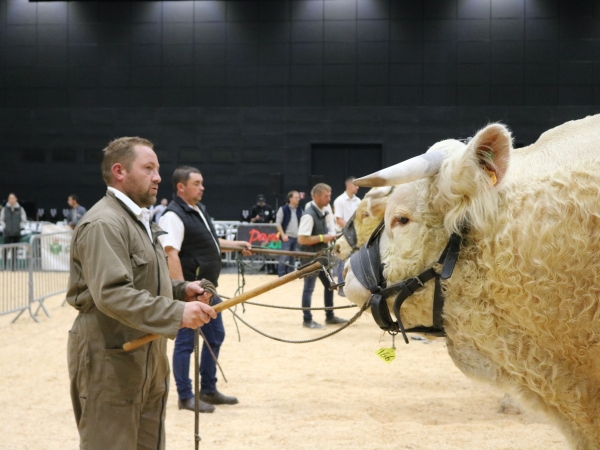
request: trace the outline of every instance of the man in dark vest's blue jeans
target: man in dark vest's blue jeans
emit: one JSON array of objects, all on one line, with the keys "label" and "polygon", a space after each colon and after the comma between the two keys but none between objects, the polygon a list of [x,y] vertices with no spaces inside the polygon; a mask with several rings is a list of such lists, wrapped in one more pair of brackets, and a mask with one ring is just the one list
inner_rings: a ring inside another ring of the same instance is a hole
[{"label": "man in dark vest's blue jeans", "polygon": [[[173,185],[176,193],[159,222],[159,226],[168,233],[160,238],[168,258],[169,271],[172,279],[190,281],[205,279],[217,286],[221,267],[221,244],[233,244],[234,242],[218,238],[212,222],[204,205],[200,202],[204,191],[202,175],[196,167],[182,166],[175,170],[173,176]],[[200,412],[214,412],[214,405],[239,403],[236,397],[224,395],[217,390],[217,365],[206,344],[208,344],[217,358],[226,333],[220,312],[216,318],[201,328],[207,342],[203,343],[199,370],[201,378],[200,403]],[[194,410],[194,397],[191,380],[189,376],[190,361],[194,340],[194,330],[187,328],[181,328],[178,333],[175,342],[173,357],[173,372],[177,388],[180,409]],[[234,241],[249,248],[250,244],[244,241]],[[215,298],[212,304],[220,303],[221,299]]]}]

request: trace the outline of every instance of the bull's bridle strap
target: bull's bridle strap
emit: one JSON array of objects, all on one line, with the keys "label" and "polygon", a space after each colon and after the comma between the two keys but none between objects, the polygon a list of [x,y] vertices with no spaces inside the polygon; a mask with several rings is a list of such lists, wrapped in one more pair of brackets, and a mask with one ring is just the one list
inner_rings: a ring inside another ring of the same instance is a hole
[{"label": "bull's bridle strap", "polygon": [[355,227],[354,223],[356,212],[355,212],[348,221],[347,221],[342,230],[342,235],[345,237],[353,252],[357,250],[357,236]]},{"label": "bull's bridle strap", "polygon": [[[409,342],[405,332],[418,333],[432,335],[441,337],[446,335],[444,330],[442,314],[445,300],[440,280],[449,278],[452,274],[459,255],[462,239],[460,235],[453,233],[450,238],[447,245],[439,259],[437,264],[442,264],[442,272],[440,275],[432,268],[427,269],[416,277],[404,281],[395,286],[400,286],[400,291],[397,295],[393,307],[395,316],[400,330],[406,343]],[[405,300],[423,287],[428,280],[435,279],[435,285],[433,301],[432,316],[433,327],[429,327],[421,326],[408,329],[404,329],[401,318],[401,306]]]},{"label": "bull's bridle strap", "polygon": [[[342,234],[346,239],[352,250],[352,253],[360,249],[357,246],[358,240],[355,225],[356,215],[356,211],[346,223],[342,230]],[[393,192],[396,186],[392,186],[388,193],[384,196],[389,197]]]},{"label": "bull's bridle strap", "polygon": [[[458,258],[462,241],[461,235],[453,232],[438,261],[442,266],[442,271],[439,275],[432,267],[427,269],[417,276],[390,286],[384,286],[385,282],[383,278],[380,260],[379,243],[381,233],[384,225],[383,221],[376,229],[366,245],[362,247],[351,259],[352,270],[359,282],[371,292],[371,310],[375,321],[382,329],[393,334],[401,332],[406,343],[409,343],[406,332],[422,333],[437,336],[445,336],[442,316],[444,304],[444,297],[440,279],[448,279],[452,274]],[[405,329],[402,323],[400,310],[403,302],[420,289],[431,279],[435,279],[435,285],[432,314],[433,326],[429,327],[422,326]],[[388,296],[396,294],[393,309],[396,321],[392,319],[386,300]]]}]

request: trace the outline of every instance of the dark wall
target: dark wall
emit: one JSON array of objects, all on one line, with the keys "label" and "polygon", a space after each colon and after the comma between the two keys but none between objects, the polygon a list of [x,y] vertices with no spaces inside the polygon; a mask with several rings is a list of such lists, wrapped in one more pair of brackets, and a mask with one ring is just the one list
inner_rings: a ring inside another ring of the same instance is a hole
[{"label": "dark wall", "polygon": [[[0,0],[0,173],[0,198],[12,191],[42,207],[64,208],[68,193],[79,192],[83,205],[90,205],[104,192],[98,168],[99,152],[112,137],[137,134],[155,141],[164,177],[160,195],[170,194],[170,175],[177,164],[199,165],[207,180],[206,202],[215,218],[238,219],[239,210],[252,204],[257,193],[267,193],[270,173],[284,173],[284,189],[306,190],[310,171],[310,146],[314,143],[382,143],[385,165],[421,152],[441,138],[466,137],[490,121],[504,121],[514,130],[518,143],[531,144],[546,128],[596,112],[600,103],[600,4],[594,1],[508,0],[325,0],[109,2],[27,2],[23,0]],[[334,185],[334,196],[343,188]]]},{"label": "dark wall", "polygon": [[600,103],[600,23],[600,5],[592,0],[330,0],[107,2],[84,1],[28,3],[24,0],[3,0],[0,4],[0,45],[3,64],[0,106],[19,107],[296,106],[592,105]]},{"label": "dark wall", "polygon": [[[89,206],[104,193],[97,157],[109,138],[125,135],[142,135],[154,141],[162,168],[163,182],[158,196],[171,196],[170,176],[177,165],[190,164],[201,168],[206,182],[205,202],[214,218],[238,220],[241,209],[250,207],[258,193],[268,194],[269,173],[284,173],[284,192],[293,189],[308,191],[307,181],[310,173],[310,143],[336,142],[381,143],[384,150],[384,165],[389,165],[423,152],[435,142],[450,137],[468,137],[490,121],[503,121],[511,127],[518,141],[523,144],[533,143],[542,132],[567,120],[596,113],[594,107],[518,107],[439,107],[257,108],[117,108],[9,109],[0,110],[0,140],[2,160],[0,167],[0,192],[16,191],[20,199],[36,201],[38,206],[61,208],[66,206],[66,197],[73,191],[80,195],[82,204]],[[73,155],[73,162],[54,162],[55,153]],[[344,186],[333,186],[335,195],[339,195]],[[274,205],[275,197],[267,195],[268,202]]]}]

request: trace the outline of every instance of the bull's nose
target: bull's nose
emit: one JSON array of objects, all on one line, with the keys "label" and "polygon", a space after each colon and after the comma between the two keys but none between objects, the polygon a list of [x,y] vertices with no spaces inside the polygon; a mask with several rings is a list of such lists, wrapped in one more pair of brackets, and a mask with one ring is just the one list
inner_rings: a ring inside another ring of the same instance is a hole
[{"label": "bull's nose", "polygon": [[340,246],[339,243],[336,243],[333,249],[334,253],[339,254],[340,250]]}]

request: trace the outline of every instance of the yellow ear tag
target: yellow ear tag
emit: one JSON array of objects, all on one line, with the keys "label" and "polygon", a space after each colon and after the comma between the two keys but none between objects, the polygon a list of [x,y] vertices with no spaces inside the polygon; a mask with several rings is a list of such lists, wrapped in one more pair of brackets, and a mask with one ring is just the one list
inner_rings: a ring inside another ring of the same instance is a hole
[{"label": "yellow ear tag", "polygon": [[395,359],[395,348],[381,348],[375,352],[377,356],[385,362],[389,364],[390,363]]},{"label": "yellow ear tag", "polygon": [[488,175],[490,178],[490,180],[491,186],[495,186],[497,183],[497,177],[495,172],[488,170],[484,165],[483,169]]}]

